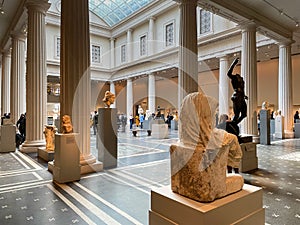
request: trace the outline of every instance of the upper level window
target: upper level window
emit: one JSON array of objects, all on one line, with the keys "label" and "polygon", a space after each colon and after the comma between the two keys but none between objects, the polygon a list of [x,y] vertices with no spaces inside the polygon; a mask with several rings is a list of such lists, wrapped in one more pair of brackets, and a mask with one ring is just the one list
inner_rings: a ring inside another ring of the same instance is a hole
[{"label": "upper level window", "polygon": [[165,28],[165,33],[166,41],[165,39],[166,46],[170,46],[174,45],[174,24],[173,22],[168,24],[167,24]]},{"label": "upper level window", "polygon": [[56,48],[55,57],[58,58],[60,57],[60,44],[61,40],[60,37],[56,37],[55,43],[56,47],[55,50]]},{"label": "upper level window", "polygon": [[92,57],[92,62],[95,63],[99,63],[101,62],[100,59],[101,50],[100,52],[101,49],[100,46],[96,45],[92,45],[92,55],[91,59]]},{"label": "upper level window", "polygon": [[146,55],[147,38],[146,35],[144,35],[140,37],[140,56],[142,56]]},{"label": "upper level window", "polygon": [[211,13],[202,9],[200,11],[200,34],[204,34],[211,31]]},{"label": "upper level window", "polygon": [[121,61],[122,63],[126,62],[126,45],[122,45],[121,48]]}]

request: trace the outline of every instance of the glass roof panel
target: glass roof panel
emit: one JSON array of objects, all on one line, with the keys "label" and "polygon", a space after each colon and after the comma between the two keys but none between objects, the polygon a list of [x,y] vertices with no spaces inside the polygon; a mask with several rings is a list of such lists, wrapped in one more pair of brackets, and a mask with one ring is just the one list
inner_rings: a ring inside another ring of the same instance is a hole
[{"label": "glass roof panel", "polygon": [[118,23],[122,20],[131,15],[142,8],[155,0],[89,0],[89,9],[98,16],[106,22],[109,26],[113,26]]}]

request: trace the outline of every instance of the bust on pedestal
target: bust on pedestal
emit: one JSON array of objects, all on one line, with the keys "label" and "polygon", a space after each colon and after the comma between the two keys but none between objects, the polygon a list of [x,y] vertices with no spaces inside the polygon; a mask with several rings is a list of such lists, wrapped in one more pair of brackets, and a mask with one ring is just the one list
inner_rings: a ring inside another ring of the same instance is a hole
[{"label": "bust on pedestal", "polygon": [[260,144],[269,145],[270,145],[270,111],[268,108],[268,102],[264,102],[262,105],[262,109],[260,111]]},{"label": "bust on pedestal", "polygon": [[284,136],[284,118],[281,114],[281,110],[278,110],[278,112],[275,118],[275,135],[274,133],[275,138],[280,138],[281,140]]}]

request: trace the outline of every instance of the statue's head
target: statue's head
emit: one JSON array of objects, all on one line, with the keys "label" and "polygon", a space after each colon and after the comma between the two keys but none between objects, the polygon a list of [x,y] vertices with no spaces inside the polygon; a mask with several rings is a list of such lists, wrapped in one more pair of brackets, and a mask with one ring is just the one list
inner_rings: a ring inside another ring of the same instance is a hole
[{"label": "statue's head", "polygon": [[262,103],[262,109],[264,109],[264,110],[268,109],[269,105],[270,104],[266,101]]},{"label": "statue's head", "polygon": [[115,99],[115,95],[111,92],[110,91],[106,91],[104,96],[103,101],[109,108],[110,106],[110,105],[114,103]]}]

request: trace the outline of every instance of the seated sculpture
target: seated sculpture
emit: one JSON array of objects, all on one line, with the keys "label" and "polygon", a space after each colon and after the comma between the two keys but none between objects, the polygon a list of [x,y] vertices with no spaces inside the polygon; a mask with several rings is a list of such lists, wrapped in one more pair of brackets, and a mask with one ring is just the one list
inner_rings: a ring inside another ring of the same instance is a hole
[{"label": "seated sculpture", "polygon": [[71,121],[71,119],[69,115],[64,115],[62,118],[62,133],[65,134],[69,133],[73,133],[73,127]]},{"label": "seated sculpture", "polygon": [[238,169],[242,155],[242,151],[238,142],[236,135],[229,133],[224,130],[215,128],[215,113],[218,107],[218,102],[213,98],[198,92],[187,95],[183,101],[179,115],[179,142],[170,146],[171,161],[171,187],[174,192],[200,202],[210,202],[230,194],[238,191],[242,189],[244,182],[242,176],[238,174],[226,174],[227,165]]}]

